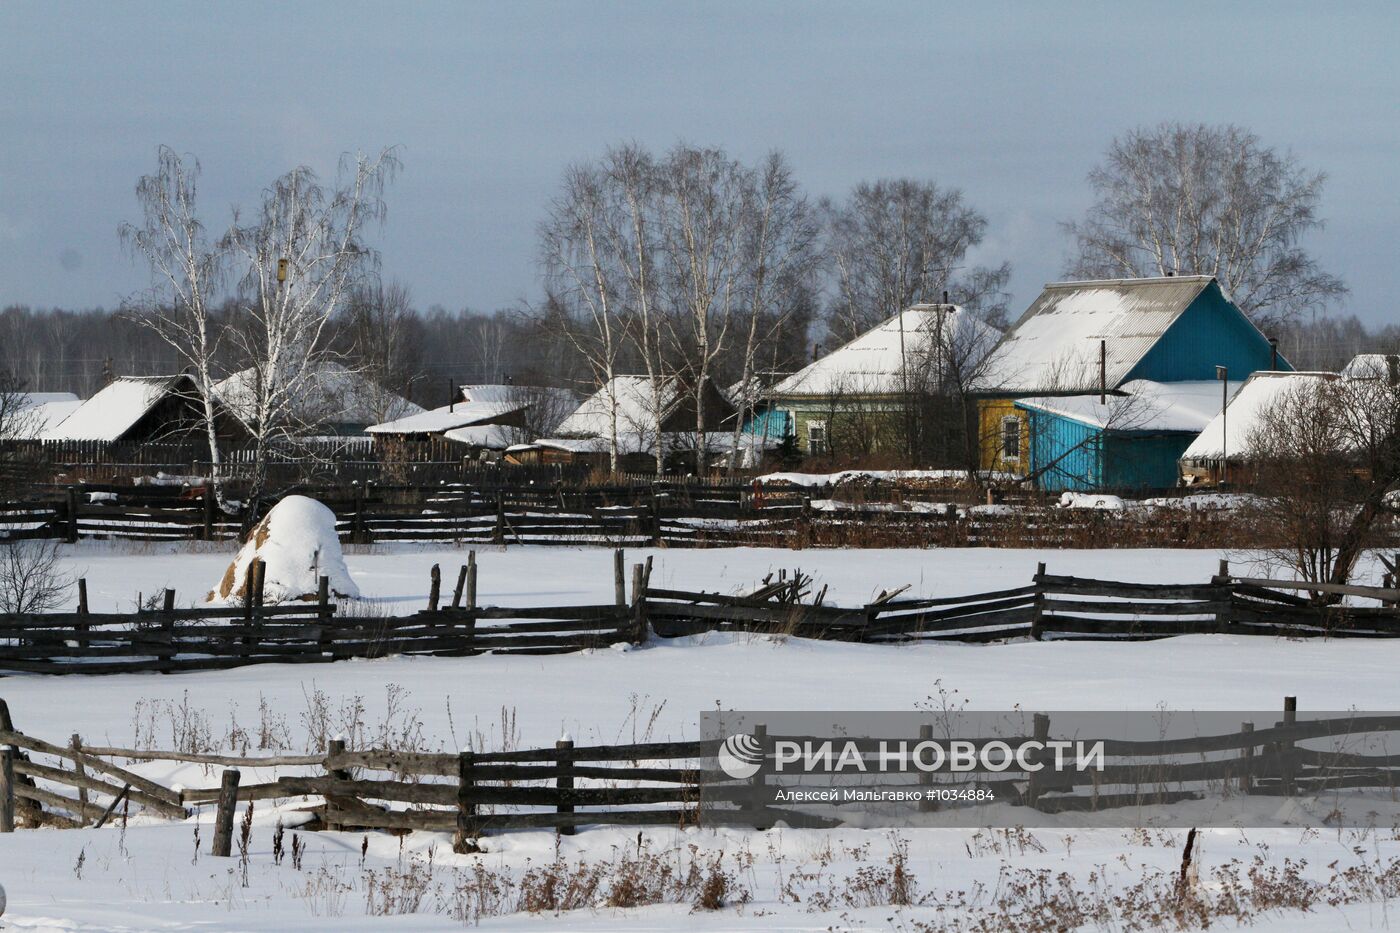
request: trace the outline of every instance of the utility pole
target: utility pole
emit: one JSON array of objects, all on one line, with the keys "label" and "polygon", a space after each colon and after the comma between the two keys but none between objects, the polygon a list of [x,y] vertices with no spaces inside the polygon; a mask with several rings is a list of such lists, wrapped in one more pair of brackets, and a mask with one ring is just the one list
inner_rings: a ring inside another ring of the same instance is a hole
[{"label": "utility pole", "polygon": [[1216,369],[1216,377],[1222,384],[1222,438],[1221,461],[1221,474],[1217,485],[1222,487],[1227,484],[1228,459],[1227,455],[1228,433],[1228,421],[1227,417],[1228,401],[1228,368],[1217,364]]}]

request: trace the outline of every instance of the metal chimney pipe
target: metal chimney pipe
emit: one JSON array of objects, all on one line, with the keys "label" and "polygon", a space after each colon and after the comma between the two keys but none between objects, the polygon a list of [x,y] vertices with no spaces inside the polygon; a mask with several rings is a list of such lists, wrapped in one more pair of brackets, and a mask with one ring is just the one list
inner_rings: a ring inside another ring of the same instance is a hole
[{"label": "metal chimney pipe", "polygon": [[1099,351],[1099,373],[1100,395],[1100,405],[1106,405],[1106,339],[1101,339]]}]

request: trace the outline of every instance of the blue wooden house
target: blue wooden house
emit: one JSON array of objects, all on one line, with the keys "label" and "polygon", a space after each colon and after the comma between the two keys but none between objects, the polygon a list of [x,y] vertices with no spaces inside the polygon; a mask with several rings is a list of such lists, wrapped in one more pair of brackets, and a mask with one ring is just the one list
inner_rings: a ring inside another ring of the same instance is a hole
[{"label": "blue wooden house", "polygon": [[[1177,459],[1222,406],[1225,398],[1254,371],[1293,368],[1277,355],[1276,347],[1226,296],[1213,276],[1178,277],[1051,283],[992,351],[985,377],[981,420],[985,467],[1033,476],[1041,488],[1051,490],[1139,490],[1171,487],[1177,481]],[[1228,378],[1219,381],[1217,367],[1224,367]]]}]

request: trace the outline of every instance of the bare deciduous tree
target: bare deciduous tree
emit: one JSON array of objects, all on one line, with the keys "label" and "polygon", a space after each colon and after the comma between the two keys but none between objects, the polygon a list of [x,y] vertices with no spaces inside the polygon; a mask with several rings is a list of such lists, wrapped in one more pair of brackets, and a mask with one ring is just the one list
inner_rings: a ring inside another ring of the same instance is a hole
[{"label": "bare deciduous tree", "polygon": [[745,262],[744,221],[752,203],[753,173],[721,150],[679,145],[668,154],[661,168],[661,220],[663,249],[666,254],[665,290],[671,313],[667,317],[672,340],[685,371],[685,382],[694,399],[696,470],[703,476],[708,469],[706,396],[719,355],[725,350],[734,313],[739,300]]},{"label": "bare deciduous tree", "polygon": [[587,364],[596,382],[609,392],[609,431],[607,437],[611,472],[619,471],[618,400],[614,395],[624,335],[620,315],[624,285],[614,266],[606,236],[616,225],[607,196],[605,175],[597,166],[576,164],[565,171],[562,190],[552,201],[540,229],[541,257],[547,280],[547,296],[539,314],[550,327],[563,334]]},{"label": "bare deciduous tree", "polygon": [[253,501],[265,478],[267,453],[272,443],[293,438],[312,425],[304,425],[305,395],[321,392],[324,367],[331,355],[328,328],[352,292],[364,284],[377,265],[378,253],[367,244],[367,227],[385,218],[384,188],[400,168],[396,152],[389,148],[372,157],[362,154],[344,157],[336,185],[327,188],[310,168],[303,165],[280,177],[264,192],[262,206],[249,223],[240,224],[238,214],[223,243],[242,261],[241,302],[245,325],[235,337],[251,374],[240,388],[254,447]]},{"label": "bare deciduous tree", "polygon": [[943,290],[958,293],[959,303],[977,307],[982,293],[991,296],[994,305],[1009,276],[1009,265],[993,269],[979,268],[957,275],[970,249],[982,242],[987,222],[983,215],[965,202],[962,191],[912,179],[893,179],[858,184],[844,203],[823,202],[827,218],[830,256],[834,269],[837,296],[831,312],[831,327],[848,340],[915,304],[941,302]]},{"label": "bare deciduous tree", "polygon": [[1112,143],[1103,162],[1088,175],[1096,200],[1083,221],[1065,225],[1077,244],[1067,274],[1089,278],[1117,278],[1172,274],[1207,274],[1216,276],[1236,304],[1259,323],[1286,321],[1306,310],[1322,308],[1347,290],[1339,279],[1323,271],[1302,243],[1306,234],[1323,226],[1318,211],[1325,175],[1304,170],[1294,159],[1262,144],[1256,135],[1239,126],[1168,123],[1132,131]]},{"label": "bare deciduous tree", "polygon": [[398,283],[385,284],[375,281],[354,290],[347,303],[340,325],[340,335],[347,347],[346,354],[354,369],[366,377],[364,388],[371,396],[361,400],[374,415],[376,423],[403,416],[402,399],[410,397],[416,383],[422,376],[420,350],[415,330],[418,324],[407,287]]},{"label": "bare deciduous tree", "polygon": [[[740,462],[742,432],[746,417],[755,411],[762,393],[758,354],[800,309],[812,289],[811,281],[818,271],[820,226],[781,152],[770,152],[757,173],[753,195],[748,201],[744,218],[741,322],[743,338],[736,404],[739,410],[732,431],[729,467],[732,472]],[[753,450],[750,457],[756,462],[759,451]]]},{"label": "bare deciduous tree", "polygon": [[214,363],[220,351],[221,328],[214,319],[214,306],[225,275],[228,252],[227,243],[211,241],[199,216],[197,204],[199,165],[191,156],[188,160],[164,145],[158,151],[157,171],[140,179],[135,190],[143,215],[140,224],[124,224],[120,229],[121,238],[133,252],[146,259],[153,283],[146,293],[130,303],[130,313],[172,349],[193,378],[200,398],[193,400],[201,409],[211,465],[211,483],[222,504],[221,455],[217,436]]}]

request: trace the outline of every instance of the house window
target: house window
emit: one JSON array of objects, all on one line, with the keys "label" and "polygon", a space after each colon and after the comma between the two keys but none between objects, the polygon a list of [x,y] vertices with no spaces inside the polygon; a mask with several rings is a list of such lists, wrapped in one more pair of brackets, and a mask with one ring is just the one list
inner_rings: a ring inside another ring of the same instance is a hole
[{"label": "house window", "polygon": [[1006,416],[1001,419],[1001,456],[1002,460],[1017,461],[1021,458],[1021,438],[1022,424],[1020,418],[1013,416]]},{"label": "house window", "polygon": [[827,428],[825,420],[811,420],[807,422],[808,447],[809,453],[814,456],[824,455],[828,452],[827,439]]}]

